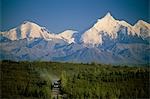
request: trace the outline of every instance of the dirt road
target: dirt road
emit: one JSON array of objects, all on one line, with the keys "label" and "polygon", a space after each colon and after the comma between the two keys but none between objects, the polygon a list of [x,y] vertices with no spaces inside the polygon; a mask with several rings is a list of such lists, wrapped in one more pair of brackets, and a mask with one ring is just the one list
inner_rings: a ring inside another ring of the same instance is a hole
[{"label": "dirt road", "polygon": [[59,81],[58,83],[59,79],[53,79],[52,84],[53,85],[52,90],[52,99],[60,99],[61,98],[62,99],[62,96],[60,90],[60,83]]},{"label": "dirt road", "polygon": [[52,91],[52,99],[59,99],[63,96],[60,94],[60,89],[58,88],[53,88]]}]

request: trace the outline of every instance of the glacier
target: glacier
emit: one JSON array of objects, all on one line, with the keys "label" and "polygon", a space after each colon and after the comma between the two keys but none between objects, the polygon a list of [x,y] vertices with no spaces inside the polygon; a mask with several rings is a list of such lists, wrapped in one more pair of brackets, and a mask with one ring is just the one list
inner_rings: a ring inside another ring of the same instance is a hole
[{"label": "glacier", "polygon": [[131,25],[123,20],[118,20],[113,17],[109,12],[105,16],[97,20],[97,22],[90,28],[82,33],[77,32],[79,31],[69,29],[57,34],[49,32],[46,28],[32,22],[26,21],[17,27],[12,29],[8,31],[0,32],[0,60],[5,60],[26,61],[50,61],[67,62],[90,63],[92,62],[108,64],[140,64],[142,65],[149,64],[150,60],[150,24],[141,20],[138,21],[135,25]]}]

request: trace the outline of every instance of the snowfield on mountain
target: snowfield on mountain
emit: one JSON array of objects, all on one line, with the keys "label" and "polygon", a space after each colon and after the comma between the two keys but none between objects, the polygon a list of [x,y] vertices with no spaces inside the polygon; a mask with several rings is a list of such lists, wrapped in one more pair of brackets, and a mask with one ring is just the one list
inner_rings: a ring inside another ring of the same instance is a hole
[{"label": "snowfield on mountain", "polygon": [[25,60],[30,61],[54,61],[88,63],[92,62],[110,64],[149,64],[150,60],[150,24],[141,20],[138,21],[135,25],[131,25],[123,20],[118,20],[112,17],[111,13],[107,13],[107,14],[96,22],[93,26],[83,33],[78,33],[78,31],[72,30],[67,30],[58,34],[49,32],[45,27],[40,26],[35,23],[26,21],[19,26],[13,29],[4,32],[0,32],[0,59],[2,60],[11,59],[9,60],[21,61]]}]

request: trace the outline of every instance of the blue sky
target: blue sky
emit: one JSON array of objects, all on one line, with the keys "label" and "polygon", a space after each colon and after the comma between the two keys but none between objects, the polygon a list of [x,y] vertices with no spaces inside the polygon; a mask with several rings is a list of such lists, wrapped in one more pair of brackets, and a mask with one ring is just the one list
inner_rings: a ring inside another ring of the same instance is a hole
[{"label": "blue sky", "polygon": [[45,26],[49,31],[57,33],[69,29],[77,30],[81,32],[85,31],[87,29],[93,25],[97,20],[97,19],[102,17],[109,12],[116,18],[120,20],[124,20],[130,23],[130,24],[134,24],[138,21],[137,20],[141,19],[145,21],[150,22],[150,14],[149,12],[150,0],[0,0],[1,1],[0,10],[0,22],[2,22],[2,25],[0,30],[3,31],[8,30],[17,26],[23,22],[24,21],[31,21],[36,23],[42,26]]}]

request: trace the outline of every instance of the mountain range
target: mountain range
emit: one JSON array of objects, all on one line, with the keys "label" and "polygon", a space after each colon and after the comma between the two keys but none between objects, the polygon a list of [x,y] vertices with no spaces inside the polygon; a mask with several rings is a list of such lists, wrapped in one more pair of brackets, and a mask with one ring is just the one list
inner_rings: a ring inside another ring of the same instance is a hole
[{"label": "mountain range", "polygon": [[144,21],[140,20],[134,25],[131,25],[125,21],[113,18],[111,14],[107,13],[105,16],[100,19],[98,19],[96,23],[90,28],[81,34],[77,31],[71,30],[67,30],[63,32],[58,34],[49,32],[45,27],[42,27],[32,22],[26,21],[17,27],[5,32],[0,32],[0,59],[3,60],[27,61],[52,61],[69,62],[90,63],[92,62],[110,64],[149,64],[150,60],[150,24]]}]

